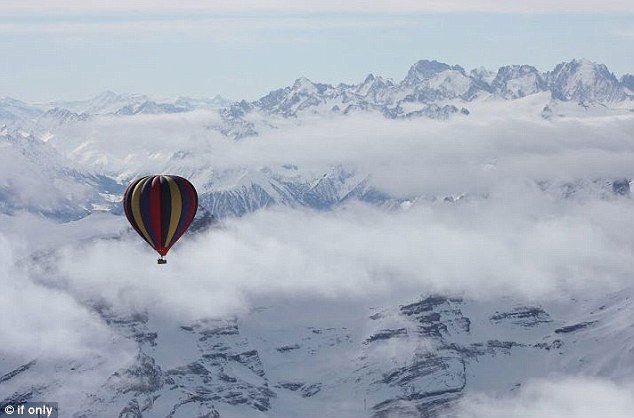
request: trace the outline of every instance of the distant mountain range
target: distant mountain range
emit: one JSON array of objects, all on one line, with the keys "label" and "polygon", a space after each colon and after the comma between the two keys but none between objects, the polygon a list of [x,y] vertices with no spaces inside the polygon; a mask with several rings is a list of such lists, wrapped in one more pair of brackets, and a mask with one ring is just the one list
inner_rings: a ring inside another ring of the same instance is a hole
[{"label": "distant mountain range", "polygon": [[[28,104],[12,98],[0,98],[0,138],[8,164],[20,163],[21,179],[0,187],[0,192],[4,197],[0,211],[6,213],[25,210],[64,220],[77,219],[96,209],[119,211],[118,198],[130,174],[90,172],[71,161],[84,154],[87,163],[108,153],[109,145],[99,144],[87,138],[82,125],[101,117],[124,118],[136,115],[165,115],[204,109],[218,114],[206,127],[234,139],[258,135],[262,129],[269,129],[284,121],[300,121],[303,117],[347,115],[355,113],[365,113],[391,119],[467,117],[478,104],[499,101],[515,101],[532,96],[537,97],[542,117],[548,118],[558,113],[560,107],[634,112],[634,76],[627,74],[618,79],[605,65],[582,59],[563,63],[545,73],[529,65],[504,66],[493,72],[482,68],[467,71],[461,66],[426,60],[419,61],[412,66],[403,80],[397,82],[370,74],[359,84],[341,84],[334,86],[299,78],[290,86],[273,91],[258,100],[231,102],[219,96],[195,99],[184,97],[167,100],[142,95],[107,92],[86,101]],[[399,206],[417,199],[458,199],[463,196],[389,196],[374,188],[366,175],[344,166],[323,167],[323,172],[307,174],[297,170],[292,161],[282,167],[257,169],[240,167],[226,172],[216,172],[180,159],[195,150],[182,149],[173,155],[168,169],[177,171],[187,165],[190,174],[197,173],[205,186],[201,192],[201,204],[216,216],[240,216],[263,207],[279,204],[288,206],[327,209],[352,199],[389,207]],[[599,194],[612,193],[612,183],[626,181],[621,179],[590,179],[583,184],[548,185],[549,190],[586,189]],[[73,180],[73,193],[61,199],[57,185]],[[38,178],[37,187],[21,187],[24,178]],[[28,190],[23,199],[19,200],[17,190]],[[44,141],[57,136],[54,146],[49,146]],[[33,167],[33,175],[28,174],[28,167]]]},{"label": "distant mountain range", "polygon": [[103,115],[123,115],[179,113],[200,109],[209,109],[213,110],[223,108],[230,105],[231,101],[218,96],[207,98],[201,98],[179,97],[175,99],[162,99],[136,94],[119,94],[107,91],[91,99],[79,101],[65,102],[54,102],[35,104],[31,104],[7,97],[0,99],[0,121],[6,122],[17,121],[36,121],[40,119],[57,119],[63,121],[76,121],[87,120],[90,116]]},{"label": "distant mountain range", "polygon": [[[236,124],[236,120],[253,111],[260,111],[285,117],[294,117],[304,112],[320,113],[329,112],[347,114],[358,111],[378,111],[388,118],[402,118],[425,117],[444,119],[456,114],[469,115],[468,104],[476,100],[497,99],[512,100],[549,91],[553,100],[578,103],[582,105],[628,102],[634,106],[634,76],[627,74],[618,79],[605,65],[595,63],[585,59],[575,60],[557,65],[552,71],[544,73],[529,65],[516,65],[504,66],[493,72],[482,68],[469,71],[458,65],[450,65],[436,61],[422,60],[413,65],[404,79],[398,83],[391,80],[369,74],[362,83],[355,85],[340,84],[336,86],[312,82],[305,78],[300,78],[291,86],[276,90],[253,102],[242,101],[234,104],[223,112],[224,118],[238,128],[244,128],[244,123]],[[239,137],[253,133],[237,129],[232,135]]]},{"label": "distant mountain range", "polygon": [[82,121],[94,115],[122,115],[179,113],[200,109],[219,110],[227,124],[218,129],[230,136],[239,137],[257,134],[243,117],[251,112],[258,111],[282,117],[295,117],[303,113],[348,113],[360,111],[376,111],[389,118],[427,117],[445,119],[455,114],[469,115],[468,103],[481,99],[495,98],[511,100],[549,91],[553,100],[583,104],[613,104],[623,102],[634,103],[634,75],[626,74],[619,79],[604,65],[582,58],[560,64],[550,71],[542,72],[530,65],[510,65],[491,71],[481,68],[468,71],[458,65],[450,65],[436,61],[420,60],[410,68],[406,77],[399,82],[370,74],[360,84],[343,84],[333,85],[313,82],[305,78],[299,78],[290,86],[275,90],[255,101],[232,102],[219,96],[208,98],[193,98],[159,99],[137,94],[117,94],[109,91],[89,100],[70,102],[54,102],[42,104],[28,104],[12,98],[0,98],[0,123],[51,119],[65,121]]}]

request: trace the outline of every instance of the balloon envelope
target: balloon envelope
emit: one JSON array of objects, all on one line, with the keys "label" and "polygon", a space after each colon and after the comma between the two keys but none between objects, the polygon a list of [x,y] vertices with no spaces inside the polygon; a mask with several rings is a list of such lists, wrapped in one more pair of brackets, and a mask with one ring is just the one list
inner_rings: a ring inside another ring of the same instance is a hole
[{"label": "balloon envelope", "polygon": [[128,220],[137,233],[162,256],[166,255],[169,250],[188,228],[196,213],[198,205],[198,196],[196,190],[190,182],[182,177],[171,175],[161,175],[157,176],[147,176],[134,180],[127,188],[124,194],[123,203],[125,214]]}]

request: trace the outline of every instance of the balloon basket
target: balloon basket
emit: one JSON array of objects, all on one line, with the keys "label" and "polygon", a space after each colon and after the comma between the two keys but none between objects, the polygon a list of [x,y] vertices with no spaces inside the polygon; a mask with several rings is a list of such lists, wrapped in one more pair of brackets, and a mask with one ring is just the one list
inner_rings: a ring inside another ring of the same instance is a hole
[{"label": "balloon basket", "polygon": [[167,260],[161,257],[162,258],[157,259],[157,264],[161,265],[163,264],[167,264]]}]

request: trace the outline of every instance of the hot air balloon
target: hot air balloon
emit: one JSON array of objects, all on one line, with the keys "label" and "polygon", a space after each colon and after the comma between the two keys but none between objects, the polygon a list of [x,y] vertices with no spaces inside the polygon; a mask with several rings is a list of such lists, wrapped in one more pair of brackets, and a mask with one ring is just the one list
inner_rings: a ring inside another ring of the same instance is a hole
[{"label": "hot air balloon", "polygon": [[196,213],[198,205],[198,196],[196,190],[190,182],[182,177],[171,175],[160,175],[156,176],[147,176],[134,180],[127,188],[123,197],[123,204],[126,217],[135,230],[160,256],[157,264],[163,264],[167,262],[164,257],[170,249],[188,228]]}]

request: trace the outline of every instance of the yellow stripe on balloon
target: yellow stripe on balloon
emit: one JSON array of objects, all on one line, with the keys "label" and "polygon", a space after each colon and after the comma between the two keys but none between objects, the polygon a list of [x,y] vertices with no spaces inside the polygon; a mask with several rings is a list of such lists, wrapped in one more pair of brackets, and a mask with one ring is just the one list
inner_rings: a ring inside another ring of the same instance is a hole
[{"label": "yellow stripe on balloon", "polygon": [[169,247],[176,231],[181,216],[182,206],[182,200],[179,188],[175,180],[171,176],[166,176],[169,185],[171,198],[171,213],[169,226],[168,233],[166,239],[165,247]]},{"label": "yellow stripe on balloon", "polygon": [[140,197],[143,186],[151,179],[150,175],[137,183],[132,192],[132,199],[131,206],[133,213],[134,218],[143,236],[150,245],[155,249],[157,249],[151,238],[144,225],[142,217],[140,211]]}]

